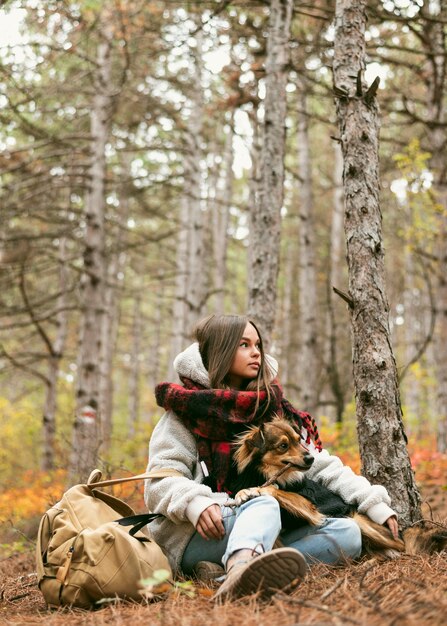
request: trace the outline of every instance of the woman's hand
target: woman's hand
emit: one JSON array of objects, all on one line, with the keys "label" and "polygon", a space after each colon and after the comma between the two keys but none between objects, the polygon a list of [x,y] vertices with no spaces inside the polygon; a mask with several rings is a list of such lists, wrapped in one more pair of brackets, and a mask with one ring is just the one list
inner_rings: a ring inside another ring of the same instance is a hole
[{"label": "woman's hand", "polygon": [[399,531],[397,519],[395,516],[392,516],[387,519],[385,523],[389,528],[392,534],[394,539],[399,539]]},{"label": "woman's hand", "polygon": [[221,540],[225,535],[225,530],[223,525],[221,509],[218,504],[213,504],[203,511],[198,520],[196,527],[197,532],[206,540],[212,539]]}]

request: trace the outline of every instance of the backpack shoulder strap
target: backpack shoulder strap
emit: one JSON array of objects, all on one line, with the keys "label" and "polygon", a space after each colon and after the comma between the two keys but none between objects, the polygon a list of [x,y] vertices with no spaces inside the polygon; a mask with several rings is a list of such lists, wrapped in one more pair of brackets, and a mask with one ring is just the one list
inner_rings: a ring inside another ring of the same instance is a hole
[{"label": "backpack shoulder strap", "polygon": [[87,486],[92,488],[109,486],[110,485],[120,484],[126,482],[155,478],[173,477],[176,476],[180,477],[184,475],[177,470],[170,468],[166,468],[164,469],[155,470],[143,474],[108,480],[100,481],[101,475],[101,471],[97,469],[92,471],[87,482]]}]

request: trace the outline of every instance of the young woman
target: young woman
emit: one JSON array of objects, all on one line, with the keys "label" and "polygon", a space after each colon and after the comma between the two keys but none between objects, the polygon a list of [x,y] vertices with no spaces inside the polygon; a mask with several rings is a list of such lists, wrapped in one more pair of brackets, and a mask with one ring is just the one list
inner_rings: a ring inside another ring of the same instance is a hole
[{"label": "young woman", "polygon": [[[156,402],[167,411],[155,428],[150,441],[148,470],[174,468],[183,475],[146,481],[145,500],[150,511],[162,513],[166,518],[152,522],[151,529],[155,539],[165,550],[174,570],[189,575],[197,572],[202,562],[222,564],[228,574],[215,596],[220,599],[233,599],[258,591],[266,598],[279,588],[289,588],[304,576],[307,564],[318,561],[332,563],[359,556],[361,551],[361,531],[351,518],[327,518],[320,527],[306,525],[282,532],[278,502],[271,496],[257,497],[234,509],[224,505],[233,493],[232,486],[237,472],[232,461],[232,444],[237,436],[253,425],[268,421],[277,413],[300,425],[304,440],[315,461],[307,473],[309,478],[321,482],[378,523],[387,524],[396,538],[398,531],[396,514],[390,507],[390,499],[384,487],[370,484],[365,478],[356,475],[336,457],[323,450],[314,421],[309,414],[298,412],[284,397],[276,379],[277,362],[264,353],[261,336],[255,324],[243,315],[213,315],[199,322],[195,332],[196,342],[175,358],[174,364],[182,384],[162,383],[156,387]],[[278,536],[284,548],[273,549]]]}]

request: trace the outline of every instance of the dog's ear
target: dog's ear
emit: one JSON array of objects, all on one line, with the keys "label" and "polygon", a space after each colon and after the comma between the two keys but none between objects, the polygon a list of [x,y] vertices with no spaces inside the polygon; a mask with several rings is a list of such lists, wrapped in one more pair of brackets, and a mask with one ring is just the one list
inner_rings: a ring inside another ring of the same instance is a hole
[{"label": "dog's ear", "polygon": [[261,449],[265,446],[264,426],[262,425],[258,428],[254,429],[250,437],[245,442],[248,448],[252,450],[255,448]]}]

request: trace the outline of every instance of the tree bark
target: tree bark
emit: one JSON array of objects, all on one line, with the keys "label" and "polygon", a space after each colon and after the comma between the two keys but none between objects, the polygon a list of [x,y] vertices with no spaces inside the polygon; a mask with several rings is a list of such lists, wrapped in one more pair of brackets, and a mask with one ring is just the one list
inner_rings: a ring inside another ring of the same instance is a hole
[{"label": "tree bark", "polygon": [[[106,279],[103,298],[105,312],[101,332],[101,346],[99,391],[100,413],[101,417],[100,428],[100,438],[106,451],[109,447],[112,435],[113,401],[114,396],[113,371],[113,359],[115,352],[118,333],[120,310],[119,286],[120,281],[119,276],[124,273],[127,256],[125,252],[120,251],[123,245],[124,225],[126,219],[122,217],[123,226],[119,229],[114,242],[115,249],[108,260],[108,266],[106,270]],[[122,206],[127,205],[127,200],[123,199]],[[126,208],[123,214],[127,214]]]},{"label": "tree bark", "polygon": [[202,157],[203,92],[202,79],[202,34],[200,30],[195,37],[196,47],[192,49],[192,54],[194,90],[192,92],[190,102],[191,110],[188,120],[185,141],[183,194],[180,209],[176,264],[176,278],[173,311],[173,324],[170,361],[168,375],[171,380],[177,379],[173,366],[173,359],[185,346],[193,327],[202,313],[205,304],[204,297],[203,236],[203,213],[201,189],[201,176],[200,165]]},{"label": "tree bark", "polygon": [[81,280],[81,308],[82,312],[79,347],[78,374],[76,398],[77,402],[70,469],[70,482],[83,481],[97,464],[100,441],[100,394],[99,387],[101,366],[100,359],[104,352],[101,340],[101,329],[104,323],[105,309],[104,303],[106,268],[104,249],[105,241],[105,223],[104,219],[106,162],[105,149],[109,131],[111,108],[111,39],[104,34],[97,50],[97,71],[95,83],[95,90],[90,117],[92,141],[91,160],[89,171],[90,184],[85,201],[85,214],[86,226],[83,259],[83,274]]},{"label": "tree bark", "polygon": [[[418,308],[414,306],[414,291],[416,287],[414,260],[412,252],[406,247],[404,255],[405,282],[403,296],[403,301],[405,322],[404,326],[405,346],[404,352],[406,363],[410,363],[417,352],[421,334],[416,325]],[[402,388],[407,391],[404,394],[404,404],[406,408],[406,416],[416,423],[416,418],[420,415],[419,408],[419,404],[420,386],[418,378],[411,374],[411,370],[406,377],[406,383]],[[409,223],[413,223],[413,218],[411,214],[411,207],[405,207],[408,217]]]},{"label": "tree bark", "polygon": [[[186,323],[185,332],[188,337],[194,325],[203,314],[205,303],[205,276],[206,272],[204,266],[204,209],[202,197],[202,187],[201,164],[203,156],[202,144],[203,120],[204,115],[203,102],[203,73],[202,30],[195,35],[196,45],[192,50],[194,73],[194,89],[191,103],[192,109],[188,124],[187,151],[185,158],[186,176],[188,180],[188,190],[187,195],[189,206],[188,233],[189,265],[186,300]],[[201,27],[201,19],[198,23]]]},{"label": "tree bark", "polygon": [[150,344],[146,361],[149,365],[147,382],[151,391],[159,381],[160,361],[160,356],[162,340],[161,332],[162,322],[164,312],[163,307],[163,290],[162,286],[158,286],[154,294],[154,328],[152,336],[152,340]]},{"label": "tree bark", "polygon": [[129,395],[129,405],[128,434],[129,438],[135,437],[136,429],[139,420],[140,402],[139,384],[140,376],[141,328],[142,328],[141,315],[141,298],[137,295],[134,301],[134,305],[132,331],[132,346],[130,366]]},{"label": "tree bark", "polygon": [[428,121],[426,128],[429,140],[429,149],[432,154],[431,164],[434,175],[434,184],[437,194],[437,200],[444,209],[440,222],[437,246],[438,268],[438,282],[436,288],[436,320],[434,354],[436,366],[438,423],[437,444],[438,452],[447,453],[447,275],[447,170],[445,157],[447,142],[445,96],[445,84],[447,72],[446,22],[447,16],[447,6],[440,1],[439,7],[434,3],[421,8],[421,13],[426,16],[423,41],[426,48],[427,113]]},{"label": "tree bark", "polygon": [[113,424],[114,383],[113,370],[119,327],[121,295],[123,286],[125,271],[129,258],[129,253],[126,248],[127,224],[130,208],[129,199],[132,195],[133,185],[129,185],[128,181],[131,175],[131,158],[127,153],[120,156],[120,166],[123,183],[119,189],[119,204],[116,217],[116,225],[108,235],[107,248],[104,291],[104,317],[101,329],[101,347],[99,389],[99,395],[101,422],[100,436],[104,450],[108,450],[111,443]]},{"label": "tree bark", "polygon": [[61,359],[63,354],[66,340],[68,316],[66,308],[67,306],[67,293],[68,273],[66,253],[66,239],[62,236],[59,246],[59,260],[60,264],[59,277],[59,284],[60,294],[57,300],[57,307],[58,311],[56,318],[57,333],[49,357],[49,362],[47,378],[48,380],[46,392],[43,419],[43,445],[42,468],[45,472],[55,467],[55,445],[56,423],[57,399],[57,385]]},{"label": "tree bark", "polygon": [[336,26],[333,70],[337,113],[344,161],[345,219],[353,348],[353,363],[359,443],[363,473],[372,483],[385,485],[400,516],[401,526],[406,527],[421,517],[420,499],[407,449],[402,417],[396,365],[391,344],[388,314],[389,308],[385,287],[384,253],[382,241],[381,213],[379,201],[379,171],[378,154],[379,114],[373,85],[367,92],[361,78],[365,65],[366,0],[336,0]]},{"label": "tree bark", "polygon": [[296,265],[295,253],[296,247],[293,242],[288,242],[284,257],[284,286],[282,302],[282,312],[280,350],[281,369],[280,374],[281,382],[287,395],[292,390],[291,379],[293,375],[293,383],[295,383],[295,373],[296,367],[291,364],[296,362],[294,358],[292,362],[291,347],[293,343],[292,322],[292,316],[293,310],[292,303],[293,285],[295,277]]},{"label": "tree bark", "polygon": [[338,361],[339,351],[339,330],[342,326],[338,322],[335,301],[336,296],[333,291],[333,287],[341,287],[341,274],[342,242],[344,237],[343,222],[344,207],[343,184],[343,155],[340,147],[337,142],[334,148],[334,177],[333,181],[334,187],[331,225],[329,271],[327,290],[328,314],[328,334],[327,361],[329,385],[334,399],[335,409],[335,423],[342,424],[346,393],[343,383]]},{"label": "tree bark", "polygon": [[312,174],[308,124],[306,84],[299,85],[298,111],[298,130],[297,134],[298,148],[298,163],[300,179],[299,238],[299,324],[301,339],[300,353],[295,370],[299,394],[300,408],[312,414],[316,414],[318,403],[319,378],[317,313],[318,309],[317,284],[315,261],[314,204],[312,186]]},{"label": "tree bark", "polygon": [[277,279],[279,266],[281,210],[283,201],[284,163],[287,106],[286,97],[287,69],[290,54],[289,45],[290,28],[293,5],[293,0],[271,0],[267,42],[264,113],[261,162],[261,176],[258,201],[250,207],[250,233],[251,243],[248,285],[248,312],[260,325],[267,340],[271,338],[274,326],[276,309]]},{"label": "tree bark", "polygon": [[227,260],[228,236],[229,219],[234,175],[233,170],[233,116],[232,116],[225,144],[224,152],[223,165],[224,179],[222,187],[217,189],[215,197],[215,206],[213,214],[213,241],[214,263],[214,288],[216,292],[214,299],[214,308],[218,314],[222,314],[224,311],[225,289],[227,270],[226,264]]},{"label": "tree bark", "polygon": [[186,305],[188,266],[188,232],[189,204],[186,196],[183,195],[180,205],[176,253],[176,266],[174,302],[172,308],[172,324],[171,349],[168,370],[168,380],[178,380],[173,366],[173,362],[175,358],[185,346],[186,324]]}]

